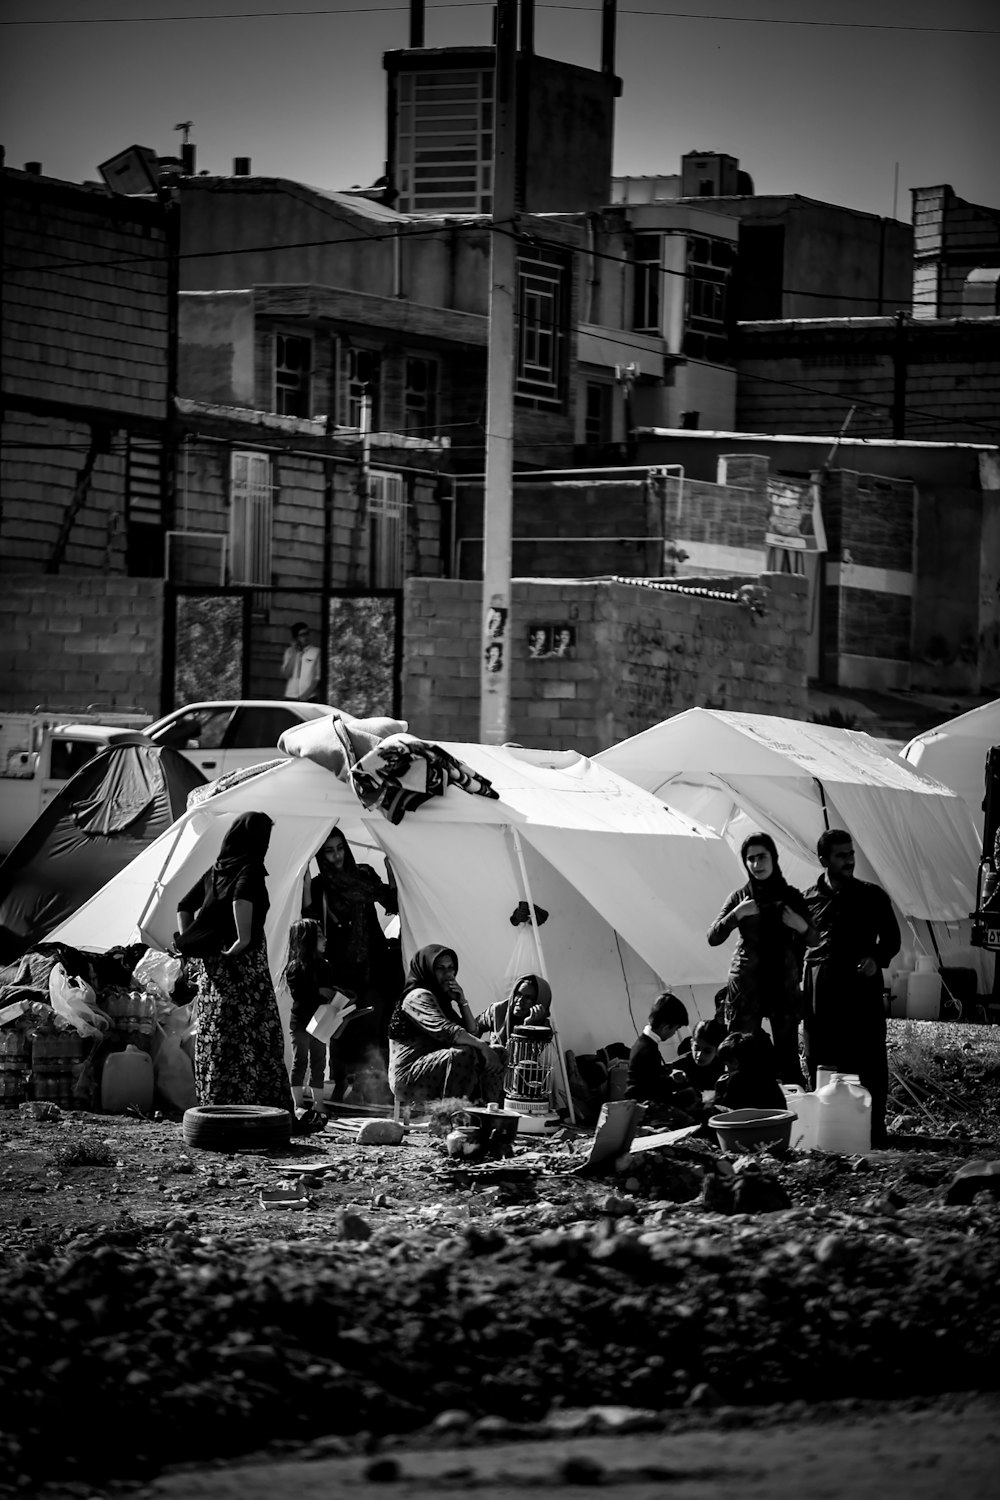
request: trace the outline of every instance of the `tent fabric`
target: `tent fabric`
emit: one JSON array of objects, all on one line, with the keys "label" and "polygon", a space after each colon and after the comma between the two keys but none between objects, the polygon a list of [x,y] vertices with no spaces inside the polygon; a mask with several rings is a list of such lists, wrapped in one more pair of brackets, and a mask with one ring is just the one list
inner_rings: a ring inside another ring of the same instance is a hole
[{"label": "tent fabric", "polygon": [[843,827],[852,834],[859,857],[858,874],[882,884],[903,917],[934,922],[964,922],[974,906],[979,839],[961,798],[886,752],[867,734],[774,717],[693,708],[599,754],[598,762],[725,834],[735,848],[755,827],[771,833],[778,843],[786,876],[793,884],[810,885],[818,873],[815,844],[824,827]]},{"label": "tent fabric", "polygon": [[390,860],[398,888],[404,959],[427,942],[446,942],[458,952],[462,983],[476,1012],[504,996],[515,952],[523,956],[524,934],[509,921],[520,900],[530,900],[550,913],[540,932],[539,968],[553,985],[554,1010],[563,1045],[581,1052],[634,1036],[644,1023],[650,1000],[663,987],[718,986],[719,958],[704,940],[705,929],[740,876],[740,865],[720,836],[588,759],[568,753],[449,743],[442,747],[492,784],[498,800],[468,795],[453,787],[393,825],[376,810],[365,809],[348,786],[311,759],[295,757],[271,766],[193,807],[49,938],[92,951],[135,940],[166,947],[175,928],[177,900],[213,861],[232,818],[246,810],[263,810],[275,821],[266,862],[271,903],[266,930],[272,972],[277,981],[283,968],[288,926],[300,910],[303,875],[332,825],[340,824],[359,857]]},{"label": "tent fabric", "polygon": [[64,921],[184,812],[189,793],[206,782],[203,773],[175,749],[142,743],[120,743],[101,751],[69,779],[0,865],[0,930],[23,945],[41,939],[54,924]]},{"label": "tent fabric", "polygon": [[979,833],[981,845],[986,763],[989,750],[1000,743],[1000,698],[943,723],[911,739],[900,752],[900,758],[921,774],[933,778],[951,789],[962,798]]}]

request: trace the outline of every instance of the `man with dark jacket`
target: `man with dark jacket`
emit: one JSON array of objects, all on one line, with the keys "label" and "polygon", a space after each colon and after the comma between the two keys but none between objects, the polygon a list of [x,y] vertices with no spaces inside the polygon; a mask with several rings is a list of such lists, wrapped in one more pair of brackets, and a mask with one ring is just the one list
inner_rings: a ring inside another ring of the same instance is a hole
[{"label": "man with dark jacket", "polygon": [[660,1051],[660,1044],[689,1024],[686,1008],[677,996],[666,992],[659,995],[652,1005],[647,1024],[630,1050],[625,1098],[640,1101],[655,1110],[674,1107],[675,1086]]},{"label": "man with dark jacket", "polygon": [[855,852],[851,835],[842,829],[824,831],[817,842],[817,855],[825,871],[805,896],[812,922],[821,938],[806,954],[804,1028],[807,1060],[813,1087],[818,1066],[859,1075],[861,1084],[872,1097],[872,1146],[885,1145],[888,1070],[882,972],[902,946],[899,929],[889,898],[879,886],[854,878]]}]

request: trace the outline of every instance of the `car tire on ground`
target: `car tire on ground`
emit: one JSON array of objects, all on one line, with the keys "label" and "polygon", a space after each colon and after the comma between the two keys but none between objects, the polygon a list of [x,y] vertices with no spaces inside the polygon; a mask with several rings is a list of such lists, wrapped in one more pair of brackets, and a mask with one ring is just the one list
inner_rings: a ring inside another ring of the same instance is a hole
[{"label": "car tire on ground", "polygon": [[194,1106],[185,1111],[182,1124],[183,1141],[190,1147],[219,1151],[234,1151],[288,1146],[291,1138],[292,1116],[288,1111],[272,1107],[249,1105]]}]

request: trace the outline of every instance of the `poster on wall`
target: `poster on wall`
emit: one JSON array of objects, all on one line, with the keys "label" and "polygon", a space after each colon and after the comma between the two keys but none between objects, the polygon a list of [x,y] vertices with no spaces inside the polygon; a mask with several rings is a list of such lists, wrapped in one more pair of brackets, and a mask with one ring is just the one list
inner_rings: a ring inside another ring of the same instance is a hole
[{"label": "poster on wall", "polygon": [[553,625],[531,625],[528,632],[529,659],[568,658],[575,656],[576,644],[576,627],[568,623],[560,623]]},{"label": "poster on wall", "polygon": [[799,551],[826,552],[826,539],[819,497],[819,486],[809,482],[769,478],[767,484],[769,507],[765,544],[769,547]]}]

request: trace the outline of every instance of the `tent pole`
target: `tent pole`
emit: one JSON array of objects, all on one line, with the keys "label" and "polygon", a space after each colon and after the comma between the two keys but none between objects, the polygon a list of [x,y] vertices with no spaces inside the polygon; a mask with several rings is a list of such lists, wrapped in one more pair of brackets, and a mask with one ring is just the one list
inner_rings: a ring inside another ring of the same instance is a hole
[{"label": "tent pole", "polygon": [[[517,827],[510,826],[518,861],[523,889],[529,912],[530,921],[536,944],[542,978],[549,982],[539,928],[535,915],[535,909],[523,855],[522,847]],[[557,1059],[567,1102],[567,1107],[570,1123],[576,1125],[575,1112],[562,1045],[556,1025],[550,1010],[550,1018]]]},{"label": "tent pole", "polygon": [[136,929],[141,932],[142,926],[146,915],[149,911],[157,894],[162,892],[162,876],[176,848],[184,829],[189,825],[185,822],[182,827],[178,828],[170,847],[167,851],[161,864],[160,870],[151,886],[147,900],[136,922]]}]

